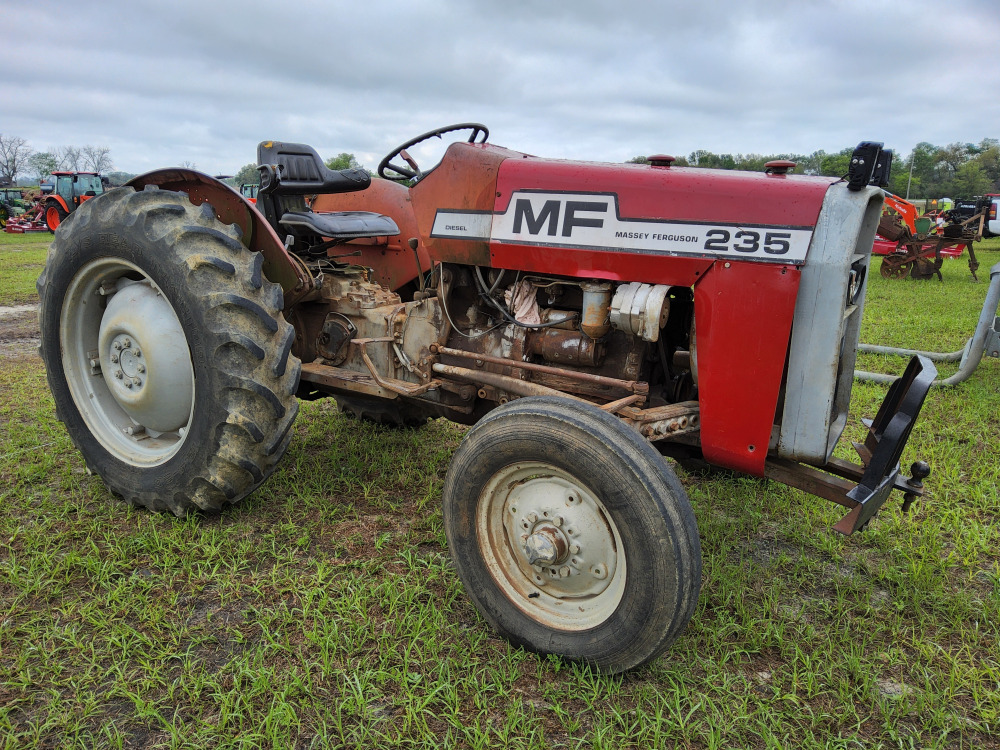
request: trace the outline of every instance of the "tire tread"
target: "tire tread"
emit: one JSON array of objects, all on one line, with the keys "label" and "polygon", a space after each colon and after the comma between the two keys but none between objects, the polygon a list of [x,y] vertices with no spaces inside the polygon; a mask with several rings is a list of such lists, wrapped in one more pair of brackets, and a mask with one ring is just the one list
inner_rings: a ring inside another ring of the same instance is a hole
[{"label": "tire tread", "polygon": [[[191,298],[199,302],[204,329],[192,335],[207,337],[216,378],[198,377],[199,386],[215,381],[213,420],[202,440],[208,441],[181,474],[184,479],[168,493],[128,477],[142,471],[99,471],[110,456],[87,430],[68,429],[72,441],[83,454],[88,467],[102,476],[112,492],[132,505],[183,515],[196,509],[215,511],[248,495],[272,473],[289,442],[298,406],[295,398],[300,364],[290,352],[295,330],[281,317],[282,288],[262,277],[262,256],[243,247],[238,226],[220,224],[210,203],[194,206],[185,193],[148,189],[117,188],[85,203],[62,223],[38,283],[43,356],[52,393],[66,388],[62,374],[57,323],[61,301],[50,281],[67,256],[85,254],[99,232],[117,234],[123,243],[141,244],[145,251],[171,257]],[[83,424],[67,391],[65,399],[56,398],[57,417],[67,425]]]}]

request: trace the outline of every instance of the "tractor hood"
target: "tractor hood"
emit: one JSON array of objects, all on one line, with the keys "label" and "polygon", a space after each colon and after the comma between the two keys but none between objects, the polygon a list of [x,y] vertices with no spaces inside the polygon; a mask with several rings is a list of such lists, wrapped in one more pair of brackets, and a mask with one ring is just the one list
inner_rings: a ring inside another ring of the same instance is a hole
[{"label": "tractor hood", "polygon": [[644,219],[663,222],[687,222],[709,225],[723,224],[808,229],[815,225],[826,190],[837,178],[680,167],[545,160],[529,158],[505,160],[499,171],[495,211],[504,213],[517,192],[545,191],[566,196],[568,201],[574,193],[614,196],[614,218],[626,222]]},{"label": "tractor hood", "polygon": [[[549,271],[558,257],[566,274],[618,279],[645,278],[657,259],[671,259],[672,282],[689,284],[713,261],[724,259],[803,266],[825,196],[836,178],[671,167],[666,165],[608,164],[542,159],[487,145],[455,144],[442,164],[446,171],[451,158],[464,163],[465,168],[478,161],[489,162],[496,177],[495,191],[479,191],[475,205],[436,204],[430,236],[441,256],[469,256],[470,245],[489,246],[490,263],[497,267],[529,269],[536,265]],[[454,242],[468,243],[463,253]],[[647,272],[635,274],[640,266]]]}]

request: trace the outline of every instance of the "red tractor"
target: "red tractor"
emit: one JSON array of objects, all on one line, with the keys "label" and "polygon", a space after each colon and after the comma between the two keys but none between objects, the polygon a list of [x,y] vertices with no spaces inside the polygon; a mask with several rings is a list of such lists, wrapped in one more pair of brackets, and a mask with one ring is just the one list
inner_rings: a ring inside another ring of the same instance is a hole
[{"label": "red tractor", "polygon": [[93,172],[56,171],[51,173],[53,179],[42,183],[40,187],[43,194],[41,199],[45,212],[45,221],[50,231],[54,232],[66,217],[86,201],[105,192],[100,174]]},{"label": "red tractor", "polygon": [[[379,181],[362,169],[329,170],[310,146],[266,140],[257,150],[261,181],[256,206],[217,180],[186,169],[157,170],[85,204],[59,228],[39,286],[42,350],[58,415],[93,470],[126,502],[156,510],[217,510],[248,495],[271,474],[293,436],[298,399],[335,398],[343,409],[365,418],[411,426],[436,416],[471,425],[444,481],[443,513],[449,546],[465,588],[492,626],[516,643],[619,672],[651,661],[683,630],[696,608],[701,578],[700,539],[688,497],[664,455],[770,477],[844,506],[849,513],[834,528],[845,534],[864,528],[896,488],[907,504],[921,495],[926,463],[901,474],[900,457],[935,372],[929,361],[915,358],[892,387],[861,444],[857,465],[832,456],[847,419],[872,243],[879,217],[890,154],[871,142],[858,146],[848,181],[791,175],[783,162],[760,174],[677,168],[663,155],[641,165],[544,160],[488,143],[484,125],[466,124],[433,131],[401,145],[378,166]],[[464,130],[433,169],[421,169],[409,152],[419,142]]]}]

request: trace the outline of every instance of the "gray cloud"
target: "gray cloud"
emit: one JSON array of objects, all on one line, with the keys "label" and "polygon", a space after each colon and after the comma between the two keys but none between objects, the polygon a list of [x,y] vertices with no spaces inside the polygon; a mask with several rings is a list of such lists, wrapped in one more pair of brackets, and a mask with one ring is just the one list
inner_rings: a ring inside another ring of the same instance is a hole
[{"label": "gray cloud", "polygon": [[451,0],[269,3],[253,0],[83,3],[58,0],[30,4],[1,0],[5,28],[2,58],[10,74],[0,92],[0,131],[26,137],[36,149],[89,143],[109,145],[118,168],[136,172],[190,160],[209,173],[232,172],[254,159],[256,143],[266,137],[309,142],[327,156],[349,150],[369,167],[397,143],[438,125],[476,119],[490,126],[494,142],[544,156],[618,161],[656,151],[685,155],[695,149],[749,153],[834,151],[864,139],[882,140],[904,153],[920,140],[941,144],[999,136],[1000,20],[988,0],[932,3],[766,1],[678,3],[611,1],[470,3]]}]

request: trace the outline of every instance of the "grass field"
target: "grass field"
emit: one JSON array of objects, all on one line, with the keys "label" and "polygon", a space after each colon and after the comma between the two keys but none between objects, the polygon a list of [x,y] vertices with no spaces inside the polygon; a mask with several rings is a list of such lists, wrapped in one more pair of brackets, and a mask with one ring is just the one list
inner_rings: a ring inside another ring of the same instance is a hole
[{"label": "grass field", "polygon": [[[128,509],[88,473],[54,413],[41,363],[31,346],[10,345],[0,367],[0,748],[267,748],[388,747],[1000,748],[1000,467],[1000,361],[989,360],[962,386],[931,392],[903,460],[925,459],[932,465],[928,496],[904,516],[894,502],[865,533],[844,538],[828,529],[841,515],[833,505],[780,485],[751,478],[682,478],[692,498],[703,543],[704,577],[700,605],[688,630],[651,668],[615,679],[514,648],[491,632],[464,593],[447,554],[439,505],[443,476],[464,430],[439,420],[417,431],[378,428],[338,415],[332,401],[304,403],[289,453],[275,476],[247,501],[220,515],[182,519]],[[945,262],[945,283],[872,280],[863,336],[865,342],[950,351],[961,348],[980,312],[990,266],[1000,261],[1000,239],[978,244],[981,283],[972,283],[964,259]],[[0,306],[31,303],[48,236],[0,237]],[[860,417],[872,416],[887,389],[859,382],[855,388],[848,437],[861,437]],[[901,373],[905,360],[865,355],[864,368]],[[851,457],[846,439],[838,453]]]},{"label": "grass field", "polygon": [[43,268],[47,251],[52,235],[47,232],[42,233],[12,234],[0,233],[0,305],[15,305],[38,301],[35,290],[35,281]]}]

